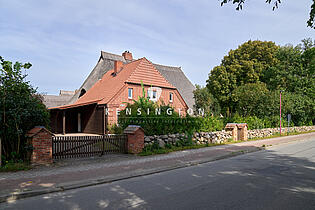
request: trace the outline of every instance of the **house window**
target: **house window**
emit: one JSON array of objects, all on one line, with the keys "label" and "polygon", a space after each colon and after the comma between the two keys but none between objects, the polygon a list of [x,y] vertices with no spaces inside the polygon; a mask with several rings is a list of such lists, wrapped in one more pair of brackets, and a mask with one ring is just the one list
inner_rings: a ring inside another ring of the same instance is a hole
[{"label": "house window", "polygon": [[156,101],[157,99],[157,91],[155,90],[147,90],[147,97],[149,100]]},{"label": "house window", "polygon": [[157,91],[154,90],[152,93],[152,100],[156,100],[157,98]]},{"label": "house window", "polygon": [[173,93],[170,93],[169,97],[169,101],[172,102],[173,102]]},{"label": "house window", "polygon": [[128,88],[128,99],[132,99],[133,95],[133,89],[132,88]]}]

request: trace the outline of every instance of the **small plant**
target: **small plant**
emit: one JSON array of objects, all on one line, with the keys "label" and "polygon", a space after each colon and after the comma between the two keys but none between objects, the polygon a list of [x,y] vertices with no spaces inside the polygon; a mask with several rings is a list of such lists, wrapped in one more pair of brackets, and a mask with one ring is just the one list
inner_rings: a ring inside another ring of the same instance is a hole
[{"label": "small plant", "polygon": [[0,168],[0,172],[14,172],[16,171],[27,170],[31,169],[31,166],[27,163],[26,163],[21,160],[17,162],[11,161],[7,161],[3,162],[6,163],[1,167]]},{"label": "small plant", "polygon": [[110,126],[109,131],[109,133],[114,134],[122,134],[123,132],[123,128],[122,127],[117,125],[118,124],[112,124],[114,125]]}]

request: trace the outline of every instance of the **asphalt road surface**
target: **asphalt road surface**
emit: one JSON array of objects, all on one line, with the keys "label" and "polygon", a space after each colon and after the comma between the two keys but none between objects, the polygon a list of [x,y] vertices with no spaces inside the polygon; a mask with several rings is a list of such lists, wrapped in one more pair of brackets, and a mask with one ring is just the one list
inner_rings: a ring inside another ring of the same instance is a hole
[{"label": "asphalt road surface", "polygon": [[194,166],[151,175],[128,179],[121,181],[57,193],[43,195],[0,204],[0,209],[30,209],[34,210],[59,209],[153,209],[252,209],[296,209],[300,210],[315,209],[315,136],[310,140],[300,141],[271,147],[266,150],[238,156],[231,158]]}]

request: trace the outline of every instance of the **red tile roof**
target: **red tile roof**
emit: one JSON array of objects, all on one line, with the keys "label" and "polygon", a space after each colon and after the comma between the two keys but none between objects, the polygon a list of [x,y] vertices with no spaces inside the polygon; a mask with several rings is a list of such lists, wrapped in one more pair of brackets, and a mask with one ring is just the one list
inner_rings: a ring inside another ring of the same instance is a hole
[{"label": "red tile roof", "polygon": [[116,75],[113,75],[114,70],[113,69],[109,71],[98,81],[82,96],[73,104],[57,107],[49,108],[52,109],[64,109],[76,107],[95,103],[100,104],[106,104],[124,87],[125,83],[141,84],[141,82],[145,85],[155,86],[173,89],[177,89],[168,82],[154,66],[152,63],[145,58],[142,58],[126,64],[124,64],[122,70],[118,71]]},{"label": "red tile roof", "polygon": [[53,135],[51,132],[44,127],[42,126],[37,126],[35,127],[29,131],[27,132],[26,136],[28,137],[32,137],[38,133],[42,130],[46,131],[47,132],[52,135]]}]

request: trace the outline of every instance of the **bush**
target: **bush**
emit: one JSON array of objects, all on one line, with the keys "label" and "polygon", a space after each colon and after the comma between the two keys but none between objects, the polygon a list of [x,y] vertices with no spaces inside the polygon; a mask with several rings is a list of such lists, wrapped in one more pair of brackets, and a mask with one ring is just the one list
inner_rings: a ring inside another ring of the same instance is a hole
[{"label": "bush", "polygon": [[224,122],[221,118],[212,116],[208,116],[204,117],[196,117],[195,120],[198,123],[195,123],[194,127],[194,131],[199,132],[206,132],[219,131],[224,129],[225,125],[224,126]]},{"label": "bush", "polygon": [[123,128],[122,127],[117,125],[118,124],[112,124],[114,125],[110,126],[109,131],[110,134],[122,134],[123,132]]}]

